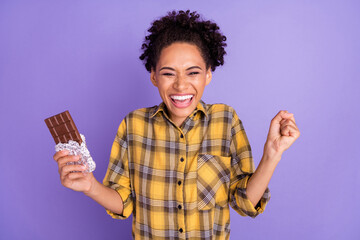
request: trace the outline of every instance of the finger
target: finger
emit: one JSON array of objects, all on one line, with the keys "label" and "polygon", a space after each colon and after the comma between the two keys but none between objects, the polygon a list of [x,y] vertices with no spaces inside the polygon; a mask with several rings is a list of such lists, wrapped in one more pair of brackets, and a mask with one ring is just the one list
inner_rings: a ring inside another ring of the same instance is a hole
[{"label": "finger", "polygon": [[82,173],[69,173],[65,179],[61,182],[63,186],[64,186],[73,190],[78,191],[84,191],[89,190],[85,187],[88,185],[87,180],[83,177],[85,176],[81,176]]},{"label": "finger", "polygon": [[297,128],[296,123],[291,119],[283,119],[280,124],[281,126],[282,127],[286,125],[290,125],[295,127],[296,128]]},{"label": "finger", "polygon": [[290,113],[286,111],[286,115],[285,113],[284,118],[289,119],[291,119],[295,124],[295,120],[294,115],[293,113]]},{"label": "finger", "polygon": [[292,117],[293,115],[294,114],[290,113],[286,110],[281,110],[281,112],[280,110],[274,118],[273,118],[271,122],[274,123],[280,123],[284,118],[287,119]]},{"label": "finger", "polygon": [[279,111],[273,119],[272,119],[270,123],[269,130],[267,138],[270,139],[272,139],[278,136],[280,132],[280,127],[281,127],[280,123],[283,118],[282,115],[286,114],[285,113],[285,111]]},{"label": "finger", "polygon": [[78,179],[83,178],[86,174],[82,172],[71,172],[65,177],[71,180],[75,180]]},{"label": "finger", "polygon": [[291,126],[287,125],[283,127],[280,132],[282,136],[291,136],[290,131],[290,127]]},{"label": "finger", "polygon": [[298,135],[296,134],[298,131],[295,127],[290,125],[287,125],[282,128],[281,129],[281,135],[284,136],[291,136],[295,137]]},{"label": "finger", "polygon": [[70,172],[77,171],[81,172],[85,170],[87,168],[83,165],[75,164],[77,165],[66,165],[61,168],[60,173],[60,177],[62,181]]},{"label": "finger", "polygon": [[58,160],[58,164],[59,168],[60,168],[70,162],[78,162],[76,161],[80,160],[80,156],[78,155],[71,155],[63,157]]},{"label": "finger", "polygon": [[68,155],[69,153],[69,151],[67,150],[61,150],[63,151],[59,151],[55,153],[53,157],[55,161],[58,161],[59,159],[60,158]]},{"label": "finger", "polygon": [[295,123],[296,123],[295,120],[293,112],[292,114],[289,118]]},{"label": "finger", "polygon": [[280,126],[280,130],[284,129],[285,127],[290,126],[294,129],[297,129],[296,125],[290,120],[288,121],[287,121],[283,124]]},{"label": "finger", "polygon": [[78,155],[71,155],[63,157],[58,160],[58,171],[61,175],[62,169],[63,167],[69,165],[78,165],[77,162],[80,158]]},{"label": "finger", "polygon": [[274,123],[280,123],[280,121],[284,118],[281,116],[285,114],[285,111],[281,110],[281,112],[280,110],[272,120],[271,122]]}]

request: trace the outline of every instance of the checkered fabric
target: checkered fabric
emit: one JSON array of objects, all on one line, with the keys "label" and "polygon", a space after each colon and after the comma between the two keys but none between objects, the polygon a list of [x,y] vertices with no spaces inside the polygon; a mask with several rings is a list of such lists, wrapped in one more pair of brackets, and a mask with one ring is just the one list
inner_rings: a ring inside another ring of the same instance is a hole
[{"label": "checkered fabric", "polygon": [[164,102],[154,107],[138,109],[128,114],[121,123],[113,144],[108,169],[102,184],[117,191],[123,200],[124,208],[122,215],[106,210],[109,215],[117,219],[126,219],[133,213],[132,234],[134,239],[229,239],[230,229],[230,220],[229,205],[242,216],[254,217],[263,212],[271,196],[268,187],[258,204],[254,206],[246,195],[247,182],[254,171],[254,165],[249,143],[241,121],[232,107],[222,104],[206,104],[201,100],[193,113],[184,121],[181,127],[177,127],[170,119]]}]

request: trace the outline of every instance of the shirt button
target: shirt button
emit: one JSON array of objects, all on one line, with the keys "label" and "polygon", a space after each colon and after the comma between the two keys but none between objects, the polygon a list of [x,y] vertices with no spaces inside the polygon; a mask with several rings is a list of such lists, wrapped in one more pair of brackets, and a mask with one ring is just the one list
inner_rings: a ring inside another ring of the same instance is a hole
[{"label": "shirt button", "polygon": [[182,233],[183,231],[182,227],[181,229],[180,227],[179,232]]},{"label": "shirt button", "polygon": [[183,134],[182,133],[180,137],[183,138],[184,138]]},{"label": "shirt button", "polygon": [[181,181],[178,181],[178,185],[181,185]]},{"label": "shirt button", "polygon": [[182,156],[180,160],[182,163],[184,160],[184,158]]},{"label": "shirt button", "polygon": [[178,209],[182,209],[182,206],[180,205],[178,205]]}]

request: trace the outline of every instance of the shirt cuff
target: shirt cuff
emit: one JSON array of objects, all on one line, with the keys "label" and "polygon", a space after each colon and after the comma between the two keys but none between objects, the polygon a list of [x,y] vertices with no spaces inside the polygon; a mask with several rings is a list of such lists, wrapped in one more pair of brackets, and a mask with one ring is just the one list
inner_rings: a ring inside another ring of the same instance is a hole
[{"label": "shirt cuff", "polygon": [[239,213],[244,216],[246,216],[246,215],[251,217],[254,218],[258,215],[264,212],[266,206],[271,197],[270,191],[268,187],[266,189],[264,193],[259,201],[255,207],[250,200],[248,198],[246,194],[247,186],[249,180],[252,175],[253,174],[249,174],[249,175],[242,179],[240,181],[237,185],[236,191],[237,191],[238,198],[236,198],[236,204],[240,209],[243,214]]},{"label": "shirt cuff", "polygon": [[115,188],[109,187],[111,188],[118,192],[120,196],[123,201],[123,210],[122,214],[118,214],[106,209],[107,214],[109,214],[112,218],[117,219],[127,219],[131,214],[133,210],[133,203],[131,193],[129,195],[129,189],[119,186],[120,187]]}]

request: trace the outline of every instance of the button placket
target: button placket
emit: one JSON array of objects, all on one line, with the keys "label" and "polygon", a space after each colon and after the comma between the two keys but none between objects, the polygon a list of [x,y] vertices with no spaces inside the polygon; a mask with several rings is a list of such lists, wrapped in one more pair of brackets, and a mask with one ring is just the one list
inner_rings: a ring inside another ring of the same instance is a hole
[{"label": "button placket", "polygon": [[186,163],[185,159],[187,155],[186,150],[186,139],[184,133],[179,129],[177,140],[178,142],[178,153],[177,157],[179,161],[177,165],[178,177],[177,186],[178,184],[177,191],[177,198],[176,196],[177,202],[176,208],[177,212],[177,220],[179,235],[180,238],[184,238],[185,236],[184,234],[180,234],[185,232],[185,220],[184,203],[185,201],[184,196],[185,186],[181,183],[183,183],[184,179],[183,179],[185,170],[186,164],[184,163]]}]

